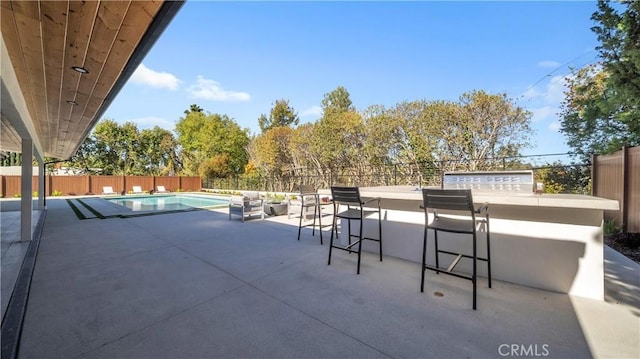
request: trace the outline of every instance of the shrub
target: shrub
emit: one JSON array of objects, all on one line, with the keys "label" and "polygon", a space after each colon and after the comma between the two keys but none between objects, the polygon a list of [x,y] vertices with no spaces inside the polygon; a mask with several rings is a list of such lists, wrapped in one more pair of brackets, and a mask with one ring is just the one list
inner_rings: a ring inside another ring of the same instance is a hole
[{"label": "shrub", "polygon": [[61,191],[55,190],[52,192],[52,196],[58,197],[56,196],[61,196],[64,194]]},{"label": "shrub", "polygon": [[620,228],[618,227],[617,226],[614,219],[604,220],[603,230],[605,235],[609,235],[616,234],[620,232]]},{"label": "shrub", "polygon": [[21,194],[19,193],[15,193],[13,197],[16,198],[20,198],[21,196]]}]

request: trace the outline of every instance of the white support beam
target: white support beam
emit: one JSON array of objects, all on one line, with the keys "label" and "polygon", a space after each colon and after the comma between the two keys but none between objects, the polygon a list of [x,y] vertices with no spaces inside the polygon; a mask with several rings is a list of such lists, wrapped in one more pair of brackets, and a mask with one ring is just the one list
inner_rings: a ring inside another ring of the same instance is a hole
[{"label": "white support beam", "polygon": [[7,118],[20,137],[29,139],[32,143],[31,147],[35,147],[35,151],[30,152],[34,155],[40,160],[44,158],[44,152],[33,123],[33,120],[30,115],[19,84],[16,76],[15,71],[4,42],[4,38],[0,37],[0,64],[2,76],[1,77],[1,94],[0,98],[2,115]]},{"label": "white support beam", "polygon": [[23,160],[22,162],[21,185],[21,241],[30,241],[32,238],[32,196],[33,190],[32,185],[33,169],[32,165],[33,151],[33,142],[29,139],[22,138],[22,156]]},{"label": "white support beam", "polygon": [[46,194],[45,183],[46,179],[45,166],[44,161],[38,158],[38,204],[37,209],[41,210],[45,208],[45,201],[44,199]]}]

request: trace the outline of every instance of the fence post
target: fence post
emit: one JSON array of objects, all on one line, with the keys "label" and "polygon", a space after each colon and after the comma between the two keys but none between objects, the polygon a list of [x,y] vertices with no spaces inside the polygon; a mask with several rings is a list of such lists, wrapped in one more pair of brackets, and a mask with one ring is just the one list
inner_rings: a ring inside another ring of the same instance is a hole
[{"label": "fence post", "polygon": [[598,196],[597,185],[597,162],[598,158],[596,154],[592,154],[591,157],[591,195],[594,196]]},{"label": "fence post", "polygon": [[392,165],[394,166],[393,169],[394,185],[397,185],[397,164]]},{"label": "fence post", "polygon": [[627,200],[630,196],[628,189],[629,184],[627,180],[628,172],[628,164],[629,162],[627,157],[628,153],[628,147],[623,145],[622,152],[622,193],[620,206],[621,212],[621,228],[623,233],[627,233],[628,211],[628,201]]}]

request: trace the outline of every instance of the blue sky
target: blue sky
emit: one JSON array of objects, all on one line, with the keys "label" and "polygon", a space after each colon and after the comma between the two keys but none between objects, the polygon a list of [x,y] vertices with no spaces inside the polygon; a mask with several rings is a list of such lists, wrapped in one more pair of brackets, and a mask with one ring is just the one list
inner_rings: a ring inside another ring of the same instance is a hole
[{"label": "blue sky", "polygon": [[304,123],[320,118],[320,106],[323,95],[342,85],[347,89],[356,108],[360,110],[375,104],[390,107],[404,100],[457,100],[461,94],[475,89],[495,93],[505,93],[534,114],[532,124],[536,131],[532,147],[525,154],[563,153],[569,150],[558,130],[558,109],[563,97],[564,77],[570,74],[569,66],[578,67],[597,61],[597,38],[590,28],[595,24],[589,19],[596,8],[596,1],[537,2],[241,2],[187,1],[103,116],[121,122],[134,121],[140,130],[156,125],[171,130],[190,104],[197,104],[208,112],[226,114],[253,134],[259,133],[258,118],[262,113],[268,114],[276,99],[288,99]]}]

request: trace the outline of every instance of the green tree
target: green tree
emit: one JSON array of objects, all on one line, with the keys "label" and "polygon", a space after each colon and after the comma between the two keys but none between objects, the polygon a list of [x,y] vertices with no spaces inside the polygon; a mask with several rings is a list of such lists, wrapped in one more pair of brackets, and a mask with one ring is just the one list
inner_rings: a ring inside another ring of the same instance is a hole
[{"label": "green tree", "polygon": [[[81,144],[78,149],[70,159],[69,161],[65,162],[65,165],[69,167],[82,169],[84,173],[91,174],[95,174],[102,173],[102,169],[98,160],[98,153],[96,143],[96,141],[93,136],[88,136]],[[52,170],[56,167],[53,163],[48,170]]]},{"label": "green tree", "polygon": [[364,148],[364,123],[361,115],[354,110],[342,112],[329,112],[314,125],[312,135],[310,141],[310,148],[312,155],[323,169],[328,169],[334,172],[337,170],[342,171],[349,170],[356,172],[365,162],[362,157],[362,153]]},{"label": "green tree", "polygon": [[123,174],[123,153],[124,149],[120,140],[121,134],[119,125],[113,119],[104,119],[97,124],[93,131],[93,137],[95,140],[96,157],[95,162],[98,167],[102,169],[104,175],[114,175]]},{"label": "green tree", "polygon": [[323,116],[326,116],[336,112],[341,112],[354,111],[355,109],[350,98],[349,92],[342,86],[338,86],[336,89],[324,95],[321,105],[323,112]]},{"label": "green tree", "polygon": [[598,0],[598,9],[591,18],[599,24],[591,28],[597,34],[600,44],[597,48],[602,60],[601,64],[592,64],[580,69],[572,69],[572,76],[567,79],[567,88],[561,110],[561,130],[567,138],[567,144],[586,161],[593,153],[608,153],[618,150],[624,145],[631,146],[640,145],[640,1],[623,1],[619,3],[622,13],[614,9],[609,1]]},{"label": "green tree", "polygon": [[583,160],[589,160],[591,153],[607,153],[618,150],[623,145],[631,142],[628,137],[631,133],[627,130],[627,126],[615,117],[615,101],[610,101],[616,94],[607,80],[609,74],[597,65],[590,65],[574,71],[572,76],[567,79],[567,90],[561,108],[561,130],[567,138],[567,143],[576,153],[581,155]]},{"label": "green tree", "polygon": [[187,115],[192,112],[202,113],[203,111],[203,109],[199,106],[196,104],[191,104],[189,109],[188,109],[184,111],[185,115]]},{"label": "green tree", "polygon": [[20,166],[22,163],[22,154],[18,152],[14,152],[2,151],[0,153],[0,165],[3,166]]},{"label": "green tree", "polygon": [[299,125],[299,118],[293,107],[290,106],[288,100],[282,99],[276,101],[268,117],[264,114],[261,114],[258,121],[261,132],[264,133],[270,129],[283,126],[289,127],[292,125]]},{"label": "green tree", "polygon": [[178,135],[178,141],[181,147],[184,160],[183,165],[187,174],[198,175],[201,164],[219,155],[226,153],[229,157],[227,164],[229,174],[241,174],[248,160],[248,156],[245,149],[249,142],[248,129],[243,129],[232,119],[225,115],[198,112],[192,111],[178,121],[176,125],[176,131]]},{"label": "green tree", "polygon": [[[531,128],[531,113],[517,106],[504,94],[491,95],[483,91],[474,90],[461,95],[450,118],[446,119],[442,118],[437,137],[440,141],[436,155],[437,160],[446,160],[450,166],[471,171],[492,168],[498,164],[497,159],[501,157],[518,155],[521,149],[529,146],[530,135],[534,132]],[[452,168],[442,168],[447,170]]]},{"label": "green tree", "polygon": [[174,136],[170,131],[155,126],[151,129],[143,129],[140,133],[139,137],[140,141],[140,152],[138,156],[138,161],[145,174],[156,175],[174,175],[179,172],[181,165],[178,157],[177,148],[177,142]]},{"label": "green tree", "polygon": [[627,6],[621,14],[614,10],[609,1],[598,0],[598,10],[593,15],[591,19],[600,23],[592,28],[601,43],[597,48],[603,61],[604,70],[609,74],[608,82],[615,90],[616,94],[615,101],[618,105],[616,109],[619,120],[627,125],[632,132],[637,134],[640,129],[640,8],[640,1],[624,1],[620,3]]},{"label": "green tree", "polygon": [[[260,169],[261,174],[279,181],[283,181],[291,177],[295,165],[293,161],[292,152],[290,143],[292,135],[295,130],[286,126],[281,126],[270,129],[253,139],[250,152],[253,164]],[[284,181],[279,184],[284,184]]]}]

